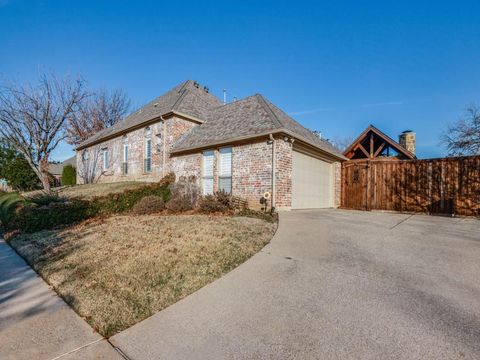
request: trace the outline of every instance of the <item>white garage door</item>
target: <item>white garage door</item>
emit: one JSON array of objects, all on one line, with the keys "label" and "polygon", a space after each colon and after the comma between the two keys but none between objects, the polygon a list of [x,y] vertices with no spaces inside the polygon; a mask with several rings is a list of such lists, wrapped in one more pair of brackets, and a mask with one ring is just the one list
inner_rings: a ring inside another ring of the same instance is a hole
[{"label": "white garage door", "polygon": [[326,208],[333,207],[334,184],[333,183],[333,164],[293,150],[292,193],[292,209]]}]

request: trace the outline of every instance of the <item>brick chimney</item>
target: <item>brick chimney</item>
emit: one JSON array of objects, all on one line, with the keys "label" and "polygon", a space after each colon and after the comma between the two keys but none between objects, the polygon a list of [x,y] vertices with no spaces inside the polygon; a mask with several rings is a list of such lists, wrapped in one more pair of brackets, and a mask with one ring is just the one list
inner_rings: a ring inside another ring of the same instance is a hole
[{"label": "brick chimney", "polygon": [[406,149],[412,153],[415,154],[416,148],[416,133],[410,130],[407,130],[402,132],[399,136],[399,144]]}]

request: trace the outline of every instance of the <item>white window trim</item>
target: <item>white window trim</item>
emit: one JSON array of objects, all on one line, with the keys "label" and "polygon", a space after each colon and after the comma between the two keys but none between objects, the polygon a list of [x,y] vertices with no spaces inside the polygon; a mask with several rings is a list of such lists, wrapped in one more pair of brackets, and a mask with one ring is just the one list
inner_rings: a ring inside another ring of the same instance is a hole
[{"label": "white window trim", "polygon": [[[122,157],[123,161],[122,162],[122,173],[123,175],[127,175],[128,173],[128,151],[129,153],[128,144],[126,138],[123,143],[123,148],[122,146],[123,152]],[[125,168],[126,166],[126,170]]]},{"label": "white window trim", "polygon": [[[214,190],[214,171],[215,155],[215,151],[213,150],[207,150],[202,152],[202,194],[204,195],[208,195],[213,194]],[[212,158],[212,174],[207,176],[205,173],[205,159],[207,155],[208,153],[208,156]],[[206,181],[211,181],[211,192],[207,192],[206,189]]]},{"label": "white window trim", "polygon": [[[219,191],[220,189],[220,180],[223,179],[230,179],[230,190],[228,193],[232,194],[233,188],[233,180],[232,176],[233,170],[233,148],[229,146],[230,147],[224,147],[219,149],[218,168],[219,169],[218,174],[218,181]],[[222,151],[226,151],[224,150],[229,150],[230,156],[230,161],[228,174],[226,171],[223,175],[224,168],[223,170],[222,168]]]},{"label": "white window trim", "polygon": [[[152,140],[150,137],[146,137],[144,141],[144,165],[143,167],[144,173],[151,173],[152,171],[152,162],[151,158],[152,152]],[[147,156],[147,145],[149,141],[150,143],[150,153],[148,157]],[[150,169],[147,170],[146,163],[148,159],[150,162]]]},{"label": "white window trim", "polygon": [[103,151],[102,156],[103,164],[102,162],[102,167],[103,171],[107,171],[109,167],[109,159],[108,148],[105,148],[101,151]]}]

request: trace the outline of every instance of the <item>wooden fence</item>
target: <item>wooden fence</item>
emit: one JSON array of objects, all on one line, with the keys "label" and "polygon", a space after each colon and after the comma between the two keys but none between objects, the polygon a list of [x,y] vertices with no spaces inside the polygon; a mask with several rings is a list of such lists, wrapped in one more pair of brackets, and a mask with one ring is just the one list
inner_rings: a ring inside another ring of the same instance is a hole
[{"label": "wooden fence", "polygon": [[343,208],[365,210],[389,210],[411,212],[421,212],[437,214],[480,216],[480,156],[420,160],[364,160],[348,161],[342,164],[342,198],[341,203]]}]

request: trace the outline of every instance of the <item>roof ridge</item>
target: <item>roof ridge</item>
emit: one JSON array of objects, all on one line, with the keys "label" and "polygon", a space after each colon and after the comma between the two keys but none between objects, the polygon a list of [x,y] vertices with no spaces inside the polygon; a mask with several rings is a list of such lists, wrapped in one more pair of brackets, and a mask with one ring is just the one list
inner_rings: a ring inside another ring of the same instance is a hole
[{"label": "roof ridge", "polygon": [[189,84],[191,80],[186,80],[182,86],[178,91],[180,94],[176,101],[174,103],[172,107],[172,110],[175,110],[181,103],[185,96],[188,92],[188,89],[186,89],[187,84]]},{"label": "roof ridge", "polygon": [[268,104],[264,97],[260,94],[258,94],[258,93],[254,95],[262,106],[267,112],[272,119],[273,117],[274,122],[277,122],[276,127],[280,129],[284,127],[283,125],[271,108]]},{"label": "roof ridge", "polygon": [[250,95],[241,99],[238,99],[234,101],[232,101],[228,103],[219,105],[211,109],[214,110],[215,110],[226,107],[233,105],[237,103],[245,101],[250,99],[253,98],[259,94],[253,94],[255,95]]}]

